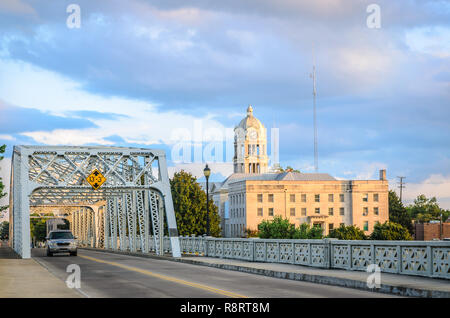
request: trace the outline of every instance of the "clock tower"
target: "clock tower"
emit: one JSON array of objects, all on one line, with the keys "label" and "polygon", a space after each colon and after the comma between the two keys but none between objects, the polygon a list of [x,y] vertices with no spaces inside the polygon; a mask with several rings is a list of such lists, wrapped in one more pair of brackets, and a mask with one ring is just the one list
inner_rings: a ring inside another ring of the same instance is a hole
[{"label": "clock tower", "polygon": [[267,142],[267,134],[266,129],[262,123],[257,118],[253,116],[253,109],[250,104],[247,109],[247,116],[234,128],[234,147],[235,153],[233,161],[234,165],[234,173],[240,173],[255,174],[266,173],[268,169]]}]

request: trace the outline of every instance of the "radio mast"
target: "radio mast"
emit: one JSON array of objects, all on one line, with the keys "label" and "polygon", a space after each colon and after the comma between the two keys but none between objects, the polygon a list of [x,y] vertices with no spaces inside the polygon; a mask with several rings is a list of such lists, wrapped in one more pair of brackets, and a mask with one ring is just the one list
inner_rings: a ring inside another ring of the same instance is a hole
[{"label": "radio mast", "polygon": [[310,73],[310,76],[313,80],[313,115],[314,135],[314,160],[315,172],[318,172],[318,152],[317,137],[317,133],[316,112],[316,72],[315,63],[314,44],[313,46],[313,71],[311,75]]}]

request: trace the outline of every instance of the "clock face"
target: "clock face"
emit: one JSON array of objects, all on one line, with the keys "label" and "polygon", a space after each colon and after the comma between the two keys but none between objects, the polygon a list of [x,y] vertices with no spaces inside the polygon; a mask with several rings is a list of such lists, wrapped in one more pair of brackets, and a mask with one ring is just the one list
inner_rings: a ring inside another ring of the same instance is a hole
[{"label": "clock face", "polygon": [[257,138],[257,132],[255,131],[250,131],[249,134],[249,139],[254,140],[258,139]]}]

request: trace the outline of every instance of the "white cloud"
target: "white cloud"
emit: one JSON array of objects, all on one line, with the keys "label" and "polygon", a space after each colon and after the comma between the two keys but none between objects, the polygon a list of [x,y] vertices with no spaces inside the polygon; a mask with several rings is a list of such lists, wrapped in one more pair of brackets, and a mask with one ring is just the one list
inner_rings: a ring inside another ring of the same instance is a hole
[{"label": "white cloud", "polygon": [[406,32],[405,39],[406,43],[412,51],[428,54],[441,58],[445,58],[450,57],[450,27],[440,27],[420,27],[411,29]]},{"label": "white cloud", "polygon": [[0,140],[9,140],[11,141],[16,139],[13,137],[14,136],[4,134],[0,134]]},{"label": "white cloud", "polygon": [[[197,141],[201,140],[203,134],[194,134],[194,125],[200,123],[204,132],[211,128],[215,128],[225,131],[225,127],[216,120],[212,114],[205,114],[202,118],[171,111],[164,112],[158,109],[156,104],[146,101],[116,97],[106,97],[84,92],[81,83],[70,80],[55,73],[24,63],[13,62],[0,59],[0,67],[6,71],[0,74],[0,97],[10,104],[22,107],[39,109],[41,111],[65,117],[69,112],[86,110],[90,111],[114,113],[122,116],[112,119],[94,119],[95,124],[99,127],[84,129],[61,129],[53,130],[51,126],[47,131],[26,131],[22,134],[32,138],[38,143],[53,145],[61,144],[72,145],[95,144],[109,145],[113,143],[104,138],[114,135],[118,135],[128,143],[136,143],[148,145],[164,143],[169,144],[174,143],[173,136],[175,130],[180,129],[191,132],[191,137]],[[23,94],[24,90],[28,94]]]}]

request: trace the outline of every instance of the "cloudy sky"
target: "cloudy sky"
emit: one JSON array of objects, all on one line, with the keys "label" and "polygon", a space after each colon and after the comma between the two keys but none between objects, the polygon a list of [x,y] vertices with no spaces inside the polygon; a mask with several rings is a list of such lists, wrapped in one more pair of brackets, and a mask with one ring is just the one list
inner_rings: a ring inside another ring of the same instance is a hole
[{"label": "cloudy sky", "polygon": [[[313,172],[313,124],[311,74],[314,50],[317,67],[317,97],[319,170],[343,179],[373,179],[378,177],[378,170],[385,167],[392,189],[397,187],[397,176],[406,176],[405,200],[409,202],[420,193],[437,197],[442,206],[450,208],[450,1],[330,0],[312,1],[290,0],[232,0],[222,1],[200,0],[106,0],[102,1],[0,0],[0,144],[7,144],[7,152],[0,173],[7,183],[12,146],[17,144],[80,145],[108,145],[164,148],[168,153],[171,172],[184,167],[200,177],[205,158],[191,163],[179,163],[173,156],[181,139],[188,143],[205,145],[212,140],[230,140],[229,131],[244,117],[247,105],[252,103],[255,115],[269,128],[279,128],[281,166],[289,165],[306,172]],[[214,180],[220,180],[233,171],[225,153],[213,166]],[[368,28],[367,20],[373,11],[366,12],[372,2],[380,7],[381,28]],[[72,28],[74,11],[67,9],[72,3],[80,7],[80,28]]]}]

